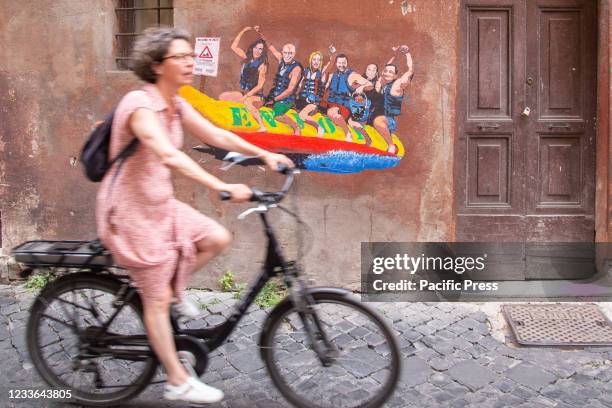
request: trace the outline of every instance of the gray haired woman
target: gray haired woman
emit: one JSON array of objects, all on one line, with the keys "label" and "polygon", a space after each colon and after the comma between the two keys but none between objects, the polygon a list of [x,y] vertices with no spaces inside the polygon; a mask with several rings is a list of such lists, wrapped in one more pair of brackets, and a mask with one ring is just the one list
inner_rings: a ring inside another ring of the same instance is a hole
[{"label": "gray haired woman", "polygon": [[175,298],[177,311],[185,315],[196,316],[200,310],[182,295],[192,272],[200,268],[226,248],[231,243],[231,235],[224,227],[174,197],[170,173],[178,173],[209,189],[230,192],[233,202],[245,202],[251,197],[251,190],[244,184],[227,184],[207,172],[181,150],[184,128],[205,143],[230,151],[259,156],[271,169],[277,169],[279,164],[294,165],[287,157],[266,151],[248,143],[232,133],[214,126],[178,95],[180,86],[191,84],[194,56],[189,35],[184,31],[172,28],[153,28],[145,31],[136,42],[132,57],[132,67],[137,76],[147,83],[141,89],[130,92],[123,97],[116,109],[112,128],[110,153],[113,158],[136,137],[140,141],[133,155],[129,156],[121,167],[115,165],[103,180],[97,196],[96,219],[99,237],[111,251],[116,262],[127,269],[143,300],[145,326],[153,349],[167,373],[164,398],[200,404],[222,400],[223,392],[205,384],[190,374],[178,359],[169,318],[170,306]]}]

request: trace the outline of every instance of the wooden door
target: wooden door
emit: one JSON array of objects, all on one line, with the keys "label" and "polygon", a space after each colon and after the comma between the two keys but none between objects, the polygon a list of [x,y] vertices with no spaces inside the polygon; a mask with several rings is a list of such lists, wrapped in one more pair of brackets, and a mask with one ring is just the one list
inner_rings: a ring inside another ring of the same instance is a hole
[{"label": "wooden door", "polygon": [[457,241],[518,242],[526,244],[498,249],[494,267],[478,278],[514,279],[580,278],[594,273],[591,249],[582,246],[550,245],[550,242],[594,242],[595,111],[596,91],[596,2],[592,0],[473,0],[462,4],[462,39],[458,110],[458,139],[455,151]]}]

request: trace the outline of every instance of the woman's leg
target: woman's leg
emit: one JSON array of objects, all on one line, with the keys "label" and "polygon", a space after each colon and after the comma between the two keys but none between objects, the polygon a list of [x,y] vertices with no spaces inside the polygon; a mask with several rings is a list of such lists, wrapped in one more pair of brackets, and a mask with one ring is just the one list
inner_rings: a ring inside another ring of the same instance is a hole
[{"label": "woman's leg", "polygon": [[371,146],[372,142],[372,141],[364,127],[361,123],[357,122],[350,118],[349,119],[348,124],[354,128],[356,132],[360,133],[364,138],[366,146]]},{"label": "woman's leg", "polygon": [[[231,234],[224,228],[220,226],[213,231],[204,238],[195,242],[196,250],[196,259],[193,268],[194,273],[208,263],[211,259],[222,252],[231,242]],[[199,307],[191,302],[187,301],[178,293],[174,293],[178,303],[177,305],[179,315],[194,318],[201,316],[200,315]],[[182,298],[179,302],[178,298]]]},{"label": "woman's leg", "polygon": [[232,240],[232,235],[226,228],[219,228],[205,238],[196,242],[197,254],[196,256],[195,271],[201,268],[213,258],[225,250],[230,244]]},{"label": "woman's leg", "polygon": [[299,112],[299,116],[302,121],[314,127],[317,131],[317,137],[324,137],[324,130],[322,126],[317,122],[316,122],[312,116],[316,113],[317,109],[317,105],[313,104],[308,104]]},{"label": "woman's leg", "polygon": [[256,96],[252,96],[247,98],[244,103],[246,108],[248,112],[252,115],[259,125],[258,132],[267,132],[267,129],[264,124],[260,114],[259,109],[263,104],[263,98]]},{"label": "woman's leg", "polygon": [[218,98],[220,100],[234,102],[238,102],[238,103],[242,102],[242,100],[243,96],[241,92],[235,91],[230,91],[226,92],[221,93]]},{"label": "woman's leg", "polygon": [[292,128],[294,135],[299,135],[301,134],[301,130],[299,126],[299,124],[292,120],[289,116],[285,115],[282,115],[275,118],[276,121],[283,123]]},{"label": "woman's leg", "polygon": [[391,153],[396,153],[397,149],[394,143],[392,142],[391,133],[388,126],[387,119],[384,115],[382,115],[375,118],[373,123],[375,128],[388,144],[388,148],[387,151]]},{"label": "woman's leg", "polygon": [[340,108],[336,107],[328,108],[327,115],[331,120],[334,124],[342,129],[345,133],[346,141],[352,142],[352,136],[348,127],[348,125],[344,119],[344,118],[340,113]]},{"label": "woman's leg", "polygon": [[[190,377],[190,375],[180,361],[178,357],[170,320],[170,306],[175,295],[172,286],[168,285],[160,295],[147,299],[143,302],[144,322],[150,344],[157,357],[166,370],[168,384],[182,387]],[[223,251],[231,241],[231,234],[224,228],[219,226],[203,239],[195,243],[197,249],[196,268],[201,267],[213,257]],[[191,398],[201,399],[212,398],[210,392],[217,393],[221,391],[202,385],[198,387],[196,383],[196,395],[186,396],[187,400]],[[195,386],[192,382],[191,387]]]},{"label": "woman's leg", "polygon": [[167,373],[167,382],[174,385],[178,385],[183,383],[189,378],[189,374],[180,362],[178,358],[172,330],[170,323],[170,305],[171,304],[173,292],[169,285],[160,297],[148,300],[144,302],[144,321],[150,344],[159,360],[164,367]]}]

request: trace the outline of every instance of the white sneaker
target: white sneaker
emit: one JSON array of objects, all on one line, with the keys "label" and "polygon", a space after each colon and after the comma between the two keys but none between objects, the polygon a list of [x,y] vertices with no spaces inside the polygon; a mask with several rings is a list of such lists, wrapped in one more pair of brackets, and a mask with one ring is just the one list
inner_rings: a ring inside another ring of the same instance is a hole
[{"label": "white sneaker", "polygon": [[191,403],[199,404],[220,402],[223,398],[225,393],[218,389],[207,385],[193,377],[189,377],[183,384],[177,385],[166,383],[164,389],[164,398],[170,400],[179,400]]},{"label": "white sneaker", "polygon": [[181,303],[174,303],[173,307],[180,316],[194,319],[200,316],[201,312],[197,304],[185,296]]}]

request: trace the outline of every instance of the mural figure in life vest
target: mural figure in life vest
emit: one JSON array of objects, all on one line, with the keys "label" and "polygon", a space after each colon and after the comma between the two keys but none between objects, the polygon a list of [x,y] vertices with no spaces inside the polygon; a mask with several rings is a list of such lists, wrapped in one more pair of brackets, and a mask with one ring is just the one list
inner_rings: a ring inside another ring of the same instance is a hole
[{"label": "mural figure in life vest", "polygon": [[[363,126],[368,125],[373,126],[374,111],[374,107],[378,105],[378,101],[380,94],[373,88],[360,93],[354,92],[350,101],[351,113],[348,123],[352,127],[363,136],[368,146],[372,143],[371,139]],[[379,79],[379,70],[378,65],[374,63],[370,63],[366,67],[363,77],[375,85]]]},{"label": "mural figure in life vest", "polygon": [[394,52],[398,52],[404,55],[406,59],[407,71],[400,76],[398,67],[394,63],[395,56],[388,62],[383,71],[380,80],[376,85],[376,89],[382,95],[381,102],[374,108],[375,114],[373,122],[375,128],[388,143],[388,153],[397,153],[397,147],[392,141],[391,133],[394,133],[397,127],[396,117],[400,114],[405,90],[410,83],[414,75],[413,66],[413,61],[408,46],[403,45],[398,47],[391,47]]},{"label": "mural figure in life vest", "polygon": [[[297,89],[302,76],[302,67],[300,63],[295,60],[296,48],[294,44],[286,43],[282,48],[282,55],[272,44],[268,43],[268,48],[279,64],[278,69],[273,81],[273,85],[266,99],[266,105],[271,106],[273,111],[273,115],[276,120],[289,126],[293,129],[294,135],[300,135],[300,125],[285,114],[295,105]],[[265,42],[265,37],[258,27],[261,37]]]},{"label": "mural figure in life vest", "polygon": [[363,93],[365,89],[372,89],[375,85],[348,67],[348,57],[344,54],[338,54],[336,58],[336,70],[331,76],[326,86],[329,90],[327,115],[335,125],[341,128],[344,132],[346,137],[346,141],[351,142],[353,141],[347,122],[350,116],[350,102],[353,92],[359,94]]},{"label": "mural figure in life vest", "polygon": [[299,113],[299,116],[301,120],[317,129],[317,136],[321,138],[324,136],[325,129],[312,117],[318,112],[323,110],[321,104],[325,88],[326,76],[326,72],[332,61],[332,58],[335,53],[335,48],[330,45],[330,50],[332,55],[326,65],[322,69],[323,57],[323,53],[319,51],[315,51],[310,54],[308,67],[304,69],[304,73],[300,85],[300,89],[296,103],[296,109]]},{"label": "mural figure in life vest", "polygon": [[251,30],[259,31],[257,26],[253,28],[247,26],[236,36],[231,46],[232,51],[242,60],[242,66],[240,74],[240,91],[231,91],[222,93],[218,98],[221,100],[243,103],[248,112],[252,115],[259,125],[258,133],[267,131],[260,114],[259,109],[264,105],[264,96],[263,89],[265,82],[268,65],[267,51],[266,42],[261,38],[250,44],[246,52],[239,47],[240,40],[245,33]]},{"label": "mural figure in life vest", "polygon": [[[182,87],[179,93],[198,111],[217,126],[230,130],[249,142],[267,149],[289,155],[299,168],[334,173],[354,173],[366,170],[380,170],[396,167],[405,156],[406,150],[402,141],[395,132],[406,90],[414,74],[412,57],[407,46],[392,47],[394,55],[384,66],[382,72],[375,63],[368,64],[362,76],[349,68],[348,57],[344,54],[335,55],[335,48],[330,47],[330,61],[323,67],[323,53],[316,51],[311,53],[305,70],[296,60],[296,47],[290,43],[285,44],[280,52],[266,40],[258,26],[244,28],[234,39],[231,50],[242,59],[241,92],[223,92],[219,101],[189,86]],[[271,90],[266,98],[262,98],[267,68],[266,51],[274,55],[279,65]],[[245,52],[238,46],[243,36],[252,29],[261,36]],[[223,158],[232,153],[204,146],[196,146],[197,150]],[[407,69],[401,76],[395,61],[401,54],[405,57]],[[326,78],[326,69],[334,62],[335,71]]]}]

